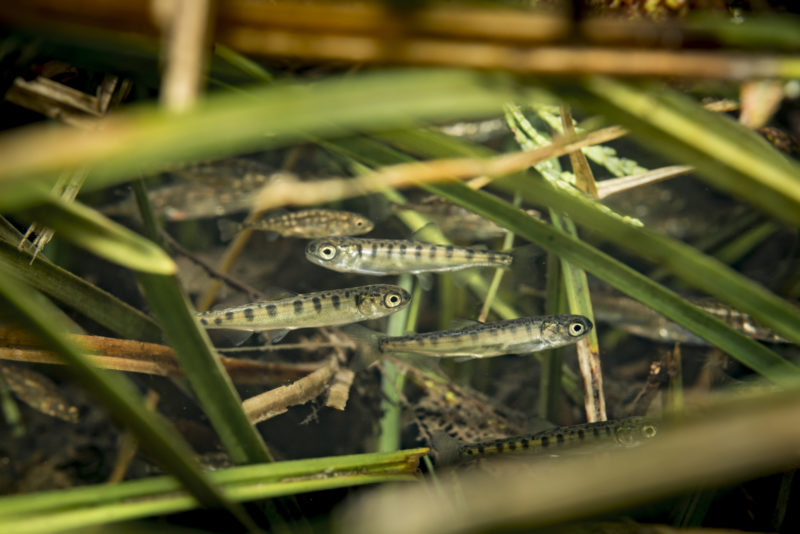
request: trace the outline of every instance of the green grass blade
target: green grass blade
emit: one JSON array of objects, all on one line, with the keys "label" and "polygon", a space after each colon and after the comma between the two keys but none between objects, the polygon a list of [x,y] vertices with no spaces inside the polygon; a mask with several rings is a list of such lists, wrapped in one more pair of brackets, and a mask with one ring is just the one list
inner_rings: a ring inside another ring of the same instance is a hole
[{"label": "green grass blade", "polygon": [[62,201],[51,197],[43,204],[25,211],[26,216],[57,231],[61,237],[107,260],[138,271],[165,274],[174,274],[177,268],[171,258],[152,242],[103,216],[97,212],[78,203]]},{"label": "green grass blade", "polygon": [[190,304],[177,279],[173,276],[139,273],[139,278],[150,307],[158,319],[186,374],[198,399],[235,463],[252,463],[273,461],[265,444],[241,407],[241,401],[204,331],[192,312]]},{"label": "green grass blade", "polygon": [[[6,532],[34,534],[52,531],[54,525],[86,528],[97,524],[188,510],[198,507],[198,502],[180,490],[180,486],[174,478],[164,476],[120,483],[113,486],[99,485],[0,498],[0,519]],[[225,490],[226,496],[235,501],[260,499],[381,482],[414,480],[419,459],[428,449],[412,449],[387,453],[379,453],[317,458],[231,468],[210,473],[209,479]]]},{"label": "green grass blade", "polygon": [[467,115],[475,116],[496,112],[517,90],[515,79],[511,76],[444,69],[374,72],[336,77],[308,84],[276,84],[243,92],[232,92],[209,95],[189,111],[178,116],[153,105],[119,113],[103,121],[104,127],[89,131],[77,131],[68,127],[35,126],[0,137],[0,159],[4,164],[0,171],[0,212],[46,199],[43,185],[50,185],[64,169],[83,165],[92,169],[83,188],[87,191],[193,159],[208,159],[274,146],[303,138],[309,134],[326,135],[348,128],[358,129],[406,124],[415,119],[447,119]]},{"label": "green grass blade", "polygon": [[11,271],[28,285],[48,295],[125,338],[154,342],[161,340],[161,331],[157,324],[148,316],[112,295],[64,269],[40,257],[31,263],[32,255],[0,239],[0,265]]},{"label": "green grass blade", "polygon": [[689,97],[653,84],[640,85],[601,77],[592,77],[585,80],[582,90],[579,86],[561,87],[561,94],[583,107],[602,114],[609,119],[629,127],[636,135],[632,138],[671,160],[695,166],[700,177],[722,190],[726,191],[795,226],[800,225],[800,165],[785,157],[760,136],[729,117],[708,111]]},{"label": "green grass blade", "polygon": [[[391,452],[399,449],[401,444],[401,434],[402,424],[401,420],[402,410],[401,398],[405,382],[405,373],[392,362],[385,360],[382,364],[382,371],[381,390],[382,394],[381,409],[382,415],[379,422],[379,433],[377,445],[377,452]],[[390,336],[399,336],[405,334],[410,314],[410,306],[388,317],[386,334]],[[401,275],[397,284],[411,293],[414,280],[413,275]],[[416,301],[412,299],[412,306],[418,302],[419,297],[417,289]],[[416,323],[416,313],[413,321]]]},{"label": "green grass blade", "polygon": [[90,364],[83,355],[81,349],[63,336],[64,329],[53,310],[48,308],[35,292],[26,286],[4,267],[0,267],[0,296],[8,306],[14,309],[16,318],[36,333],[46,345],[58,353],[68,362],[84,385],[96,395],[116,418],[130,428],[140,440],[141,445],[180,480],[200,502],[210,506],[224,506],[240,517],[244,517],[242,510],[232,504],[206,479],[193,459],[193,452],[159,415],[147,411],[142,400],[129,382],[119,375],[102,372]]}]

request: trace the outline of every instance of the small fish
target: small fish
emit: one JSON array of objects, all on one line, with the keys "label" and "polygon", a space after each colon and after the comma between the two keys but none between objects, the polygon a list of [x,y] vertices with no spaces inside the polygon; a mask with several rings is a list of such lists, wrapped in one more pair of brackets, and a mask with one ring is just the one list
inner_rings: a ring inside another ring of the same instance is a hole
[{"label": "small fish", "polygon": [[[274,168],[250,160],[230,159],[198,164],[193,164],[169,171],[173,174],[184,178],[188,181],[177,181],[171,184],[148,191],[148,198],[152,208],[158,218],[170,221],[178,221],[217,217],[249,210],[252,205],[255,193],[268,182],[281,177],[286,173],[275,172]],[[102,207],[101,211],[106,215],[116,217],[139,217],[139,209],[134,197],[131,195],[124,200]]]},{"label": "small fish", "polygon": [[489,323],[477,323],[457,329],[402,336],[390,336],[376,335],[371,330],[360,328],[345,329],[345,333],[367,342],[368,347],[380,354],[397,353],[411,353],[426,356],[438,357],[473,358],[489,357],[515,353],[528,353],[562,346],[573,343],[586,336],[591,330],[593,326],[590,320],[581,315],[555,315],[551,316],[526,317]]},{"label": "small fish", "polygon": [[398,286],[380,284],[308,293],[275,300],[262,301],[235,307],[209,311],[196,314],[200,322],[206,329],[223,329],[256,332],[272,330],[290,330],[302,328],[339,325],[379,318],[396,312],[408,305],[411,299],[410,293]]},{"label": "small fish", "polygon": [[310,209],[293,212],[272,214],[263,219],[250,223],[239,223],[225,219],[219,221],[220,236],[223,241],[228,241],[237,233],[245,229],[251,229],[271,232],[285,237],[308,238],[315,238],[327,236],[346,236],[363,234],[371,231],[374,225],[370,220],[359,214],[346,211],[323,209]]},{"label": "small fish", "polygon": [[532,434],[469,444],[459,444],[455,447],[445,445],[440,452],[440,462],[449,463],[504,454],[529,453],[527,454],[544,453],[552,454],[584,445],[596,447],[632,447],[656,436],[659,429],[652,419],[641,417],[632,417],[620,420],[589,423],[546,430]]},{"label": "small fish", "polygon": [[[612,324],[635,335],[662,342],[676,342],[694,345],[709,345],[707,341],[634,299],[597,294],[592,297],[595,314],[600,321]],[[713,299],[701,298],[687,298],[695,305],[724,322],[734,329],[756,340],[774,343],[789,343],[791,342],[770,329],[759,324],[750,316]]]},{"label": "small fish", "polygon": [[41,413],[72,423],[77,423],[79,419],[79,409],[73,405],[49,378],[24,366],[5,363],[0,363],[0,370],[6,383],[11,391],[21,400]]},{"label": "small fish", "polygon": [[419,241],[343,237],[335,238],[327,237],[310,241],[306,247],[306,258],[313,263],[335,271],[377,275],[389,275],[409,273],[414,274],[429,272],[448,272],[477,267],[489,267],[510,268],[514,260],[514,254],[480,248],[433,244]]}]

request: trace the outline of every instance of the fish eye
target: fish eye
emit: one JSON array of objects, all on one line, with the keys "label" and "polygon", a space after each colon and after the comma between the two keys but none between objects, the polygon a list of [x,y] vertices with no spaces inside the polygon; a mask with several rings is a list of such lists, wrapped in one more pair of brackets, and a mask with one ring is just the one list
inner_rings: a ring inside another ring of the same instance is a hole
[{"label": "fish eye", "polygon": [[574,336],[578,336],[584,333],[585,329],[583,324],[579,322],[575,322],[570,324],[568,329],[570,335]]},{"label": "fish eye", "polygon": [[645,437],[650,438],[654,437],[656,435],[657,431],[654,425],[645,425],[642,430],[643,433]]},{"label": "fish eye", "polygon": [[393,292],[387,294],[384,298],[384,304],[389,308],[393,308],[399,306],[403,301],[402,296],[397,293]]},{"label": "fish eye", "polygon": [[330,244],[324,244],[319,247],[318,251],[318,255],[321,259],[328,260],[333,259],[336,255],[336,247]]},{"label": "fish eye", "polygon": [[361,226],[364,224],[362,220],[358,220],[358,218],[355,222],[355,225],[360,227]]}]

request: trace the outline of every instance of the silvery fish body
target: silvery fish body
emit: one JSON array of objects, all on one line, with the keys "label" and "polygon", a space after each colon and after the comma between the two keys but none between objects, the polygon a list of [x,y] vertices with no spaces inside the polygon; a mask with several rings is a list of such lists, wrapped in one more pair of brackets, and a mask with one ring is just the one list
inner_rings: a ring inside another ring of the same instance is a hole
[{"label": "silvery fish body", "polygon": [[378,350],[382,353],[410,353],[438,357],[487,357],[515,353],[528,353],[562,346],[576,342],[588,334],[593,326],[589,319],[580,315],[555,315],[551,316],[527,317],[488,323],[479,323],[461,328],[435,332],[401,336],[382,336],[377,340]]},{"label": "silvery fish body", "polygon": [[[654,310],[635,300],[623,297],[592,294],[592,301],[597,319],[612,324],[630,333],[653,340],[672,343],[676,342],[694,345],[709,345],[706,340],[665,317]],[[747,314],[734,309],[714,299],[700,298],[687,298],[695,305],[724,322],[734,329],[754,339],[772,343],[791,343],[789,341],[770,329],[760,324]]]},{"label": "silvery fish body", "polygon": [[209,311],[197,314],[201,324],[208,329],[221,329],[251,331],[282,330],[339,325],[379,318],[393,313],[402,309],[409,304],[411,297],[407,291],[399,286],[379,284],[309,293],[275,300],[262,301],[235,307]]},{"label": "silvery fish body", "polygon": [[427,272],[448,272],[477,267],[492,267],[509,268],[513,261],[513,254],[498,252],[480,248],[433,244],[419,241],[340,237],[315,239],[306,246],[306,256],[309,261],[335,271],[377,275],[389,275],[409,273],[415,274]]},{"label": "silvery fish body", "polygon": [[552,454],[579,446],[606,447],[628,447],[635,446],[657,435],[657,425],[650,419],[639,416],[619,420],[589,423],[551,429],[524,436],[518,436],[479,443],[461,444],[457,447],[455,455],[451,451],[444,451],[444,462],[456,460],[461,461],[504,454],[529,453],[545,453]]},{"label": "silvery fish body", "polygon": [[[148,198],[155,214],[161,219],[177,221],[216,217],[249,210],[252,205],[255,192],[279,174],[272,168],[254,161],[234,159],[185,166],[170,172],[187,180],[148,191]],[[129,217],[138,217],[139,208],[132,194],[129,198],[102,208],[103,213],[110,216]]]},{"label": "silvery fish body", "polygon": [[308,209],[293,212],[275,213],[255,222],[242,224],[226,220],[222,220],[218,223],[223,241],[227,240],[237,232],[246,229],[251,229],[272,232],[285,237],[308,238],[315,238],[327,236],[346,236],[363,234],[371,231],[374,225],[369,219],[359,214],[346,211],[326,209]]}]

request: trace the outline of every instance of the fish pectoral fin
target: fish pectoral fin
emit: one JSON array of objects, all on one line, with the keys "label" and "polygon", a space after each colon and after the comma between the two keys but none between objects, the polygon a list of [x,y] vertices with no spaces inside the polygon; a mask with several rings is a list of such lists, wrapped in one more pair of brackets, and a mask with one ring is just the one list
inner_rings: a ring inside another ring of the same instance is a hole
[{"label": "fish pectoral fin", "polygon": [[422,273],[416,273],[416,276],[420,284],[421,288],[425,291],[430,291],[433,287],[433,277],[431,273],[424,272]]},{"label": "fish pectoral fin", "polygon": [[448,325],[448,329],[454,329],[470,327],[485,324],[476,320],[464,318],[452,318]]},{"label": "fish pectoral fin", "polygon": [[288,329],[279,329],[275,330],[271,330],[260,332],[260,337],[269,343],[274,344],[279,342],[287,335],[290,330]]},{"label": "fish pectoral fin", "polygon": [[356,344],[356,356],[351,362],[350,367],[355,371],[363,369],[382,359],[383,355],[380,350],[379,345],[379,341],[383,334],[357,324],[348,324],[338,327],[339,331],[343,333],[353,340]]},{"label": "fish pectoral fin", "polygon": [[230,329],[221,328],[223,329],[211,329],[207,330],[210,339],[215,346],[240,346],[253,335],[253,331],[248,330]]},{"label": "fish pectoral fin", "polygon": [[298,293],[293,291],[282,288],[276,287],[269,287],[262,291],[266,298],[258,302],[268,302],[288,298],[294,297],[298,296]]}]

